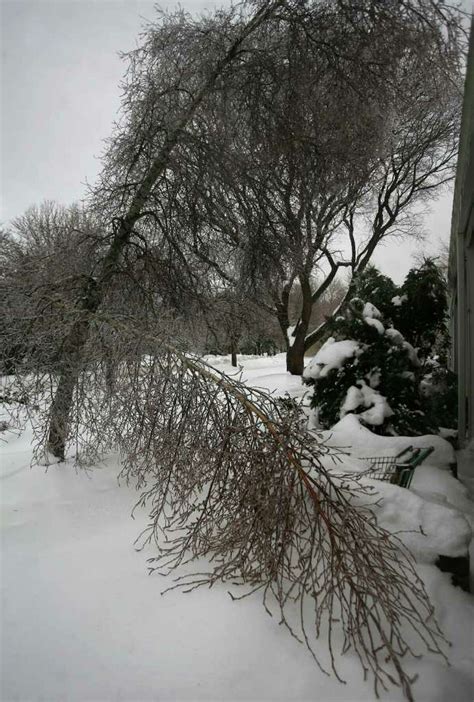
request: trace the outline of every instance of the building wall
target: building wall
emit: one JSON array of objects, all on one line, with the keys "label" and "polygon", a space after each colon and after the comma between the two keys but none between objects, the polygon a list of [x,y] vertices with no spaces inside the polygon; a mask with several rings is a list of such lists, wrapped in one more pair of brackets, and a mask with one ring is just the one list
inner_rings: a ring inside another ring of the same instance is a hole
[{"label": "building wall", "polygon": [[449,277],[452,299],[451,315],[453,334],[453,366],[458,375],[459,394],[458,398],[460,443],[463,447],[474,440],[474,19],[471,25],[470,46],[467,69],[458,161],[455,186],[451,235]]}]

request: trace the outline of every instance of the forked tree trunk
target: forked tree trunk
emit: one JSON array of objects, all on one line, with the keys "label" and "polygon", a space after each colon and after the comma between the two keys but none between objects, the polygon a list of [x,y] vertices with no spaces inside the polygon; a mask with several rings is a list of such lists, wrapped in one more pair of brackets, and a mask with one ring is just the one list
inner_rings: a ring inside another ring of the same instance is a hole
[{"label": "forked tree trunk", "polygon": [[292,345],[288,347],[286,357],[287,371],[294,375],[302,375],[304,368],[304,334],[296,337]]},{"label": "forked tree trunk", "polygon": [[51,406],[47,448],[50,453],[61,460],[65,458],[65,449],[70,426],[70,418],[75,388],[83,366],[84,348],[90,333],[90,323],[92,315],[97,311],[107,292],[111,278],[116,274],[121,255],[130,241],[134,226],[139,219],[153,187],[168,165],[171,152],[178,143],[185,128],[206,96],[213,88],[218,78],[239,54],[242,42],[264,23],[281,4],[284,0],[274,0],[264,4],[246,24],[223,58],[217,61],[214,69],[191,102],[181,118],[169,132],[160,150],[143,179],[125,216],[121,218],[108,252],[104,259],[96,282],[89,280],[81,297],[79,318],[74,323],[64,342],[56,392]]},{"label": "forked tree trunk", "polygon": [[[343,299],[332,313],[330,317],[317,328],[307,335],[305,339],[305,352],[312,346],[323,339],[326,335],[329,329],[331,319],[336,316],[343,313],[353,293],[354,285],[357,276],[361,275],[365,270],[370,262],[372,253],[375,248],[375,243],[369,250],[365,257],[358,265],[356,270],[352,269],[352,276],[349,286]],[[376,241],[380,241],[378,237]]]}]

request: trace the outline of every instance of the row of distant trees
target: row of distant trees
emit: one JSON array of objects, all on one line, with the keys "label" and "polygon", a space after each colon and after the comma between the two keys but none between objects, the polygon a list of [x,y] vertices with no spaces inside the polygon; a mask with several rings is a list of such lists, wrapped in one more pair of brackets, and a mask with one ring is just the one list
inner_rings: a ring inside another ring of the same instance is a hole
[{"label": "row of distant trees", "polygon": [[[77,205],[66,207],[50,201],[29,208],[24,214],[14,219],[1,235],[0,268],[0,286],[2,301],[1,333],[4,345],[2,373],[12,374],[24,361],[27,353],[33,356],[39,365],[52,362],[58,355],[54,340],[60,344],[60,336],[50,325],[57,325],[60,317],[67,317],[69,308],[74,304],[84,280],[93,275],[98,262],[97,245],[100,240],[100,225],[91,213]],[[114,288],[115,309],[135,318],[141,315],[144,306],[152,303],[157,321],[166,322],[187,348],[198,354],[231,354],[233,365],[237,366],[237,354],[271,354],[285,350],[285,342],[276,319],[272,314],[270,297],[256,300],[250,288],[238,289],[209,284],[195,294],[197,287],[180,291],[175,285],[178,280],[172,271],[159,270],[158,251],[149,251],[133,267],[133,279],[128,269],[117,275]],[[312,319],[314,327],[323,322],[340,303],[347,289],[344,281],[334,281],[313,311]],[[296,284],[292,289],[288,305],[291,319],[297,317],[302,295],[300,287]],[[45,350],[40,343],[34,350],[28,340],[37,337],[39,327],[43,336],[47,331],[50,339]]]}]

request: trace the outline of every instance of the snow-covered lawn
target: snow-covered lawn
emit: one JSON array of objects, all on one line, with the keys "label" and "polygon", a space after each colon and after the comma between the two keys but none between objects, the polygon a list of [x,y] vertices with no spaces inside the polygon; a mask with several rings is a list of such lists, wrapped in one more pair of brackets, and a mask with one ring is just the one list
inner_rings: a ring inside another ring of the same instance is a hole
[{"label": "snow-covered lawn", "polygon": [[[345,686],[319,672],[308,652],[265,613],[258,595],[233,603],[222,585],[185,594],[175,591],[159,596],[172,581],[146,572],[146,554],[134,551],[133,542],[146,523],[146,513],[135,513],[135,521],[129,515],[138,495],[130,488],[117,485],[118,461],[113,455],[90,473],[76,472],[71,464],[31,467],[30,433],[17,436],[7,432],[0,435],[8,442],[0,442],[2,524],[1,701],[86,701],[273,700],[363,701],[375,699],[371,680],[365,682],[357,661],[348,654],[340,667],[348,682]],[[464,550],[470,537],[468,522],[472,522],[472,507],[463,486],[450,476],[447,465],[450,455],[449,446],[439,439],[428,465],[418,468],[410,491],[384,484],[380,518],[385,527],[399,529],[405,512],[411,534],[406,536],[420,561],[419,571],[436,606],[440,624],[453,645],[449,653],[451,668],[433,656],[405,663],[409,671],[420,675],[414,688],[415,700],[465,702],[474,698],[474,598],[451,585],[449,576],[436,569],[430,549]],[[299,380],[285,373],[282,355],[266,359],[241,358],[244,379],[255,386],[299,396],[303,393]],[[359,427],[348,415],[327,438],[335,445],[353,444],[355,456],[389,452],[404,439],[384,440]],[[227,359],[211,359],[220,370],[231,370]],[[402,700],[402,693],[395,689],[384,695],[385,700]],[[423,536],[417,527],[430,532]]]}]

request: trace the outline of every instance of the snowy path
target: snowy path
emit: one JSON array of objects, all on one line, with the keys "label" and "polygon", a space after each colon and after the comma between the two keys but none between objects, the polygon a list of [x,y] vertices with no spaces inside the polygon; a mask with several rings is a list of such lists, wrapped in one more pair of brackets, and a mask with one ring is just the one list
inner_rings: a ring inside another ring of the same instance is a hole
[{"label": "snowy path", "polygon": [[[132,543],[146,522],[144,515],[129,516],[136,497],[134,490],[116,485],[117,462],[114,456],[88,476],[68,465],[30,468],[29,434],[0,443],[0,483],[2,506],[1,701],[83,702],[212,700],[358,702],[375,700],[371,682],[364,683],[358,663],[348,655],[341,668],[350,682],[345,686],[319,672],[308,653],[265,613],[258,595],[240,602],[232,602],[222,586],[186,594],[171,592],[162,597],[159,592],[172,582],[146,573],[146,555],[135,551]],[[438,608],[441,624],[454,643],[450,656],[454,667],[447,669],[441,661],[428,658],[407,665],[410,671],[420,673],[420,682],[415,685],[415,700],[472,702],[473,597],[451,587],[449,577],[428,564],[420,568]],[[287,387],[295,383],[276,363],[259,363],[245,372],[254,378],[284,377]],[[403,695],[396,689],[382,699],[400,701]],[[319,648],[324,655],[324,641]]]}]

